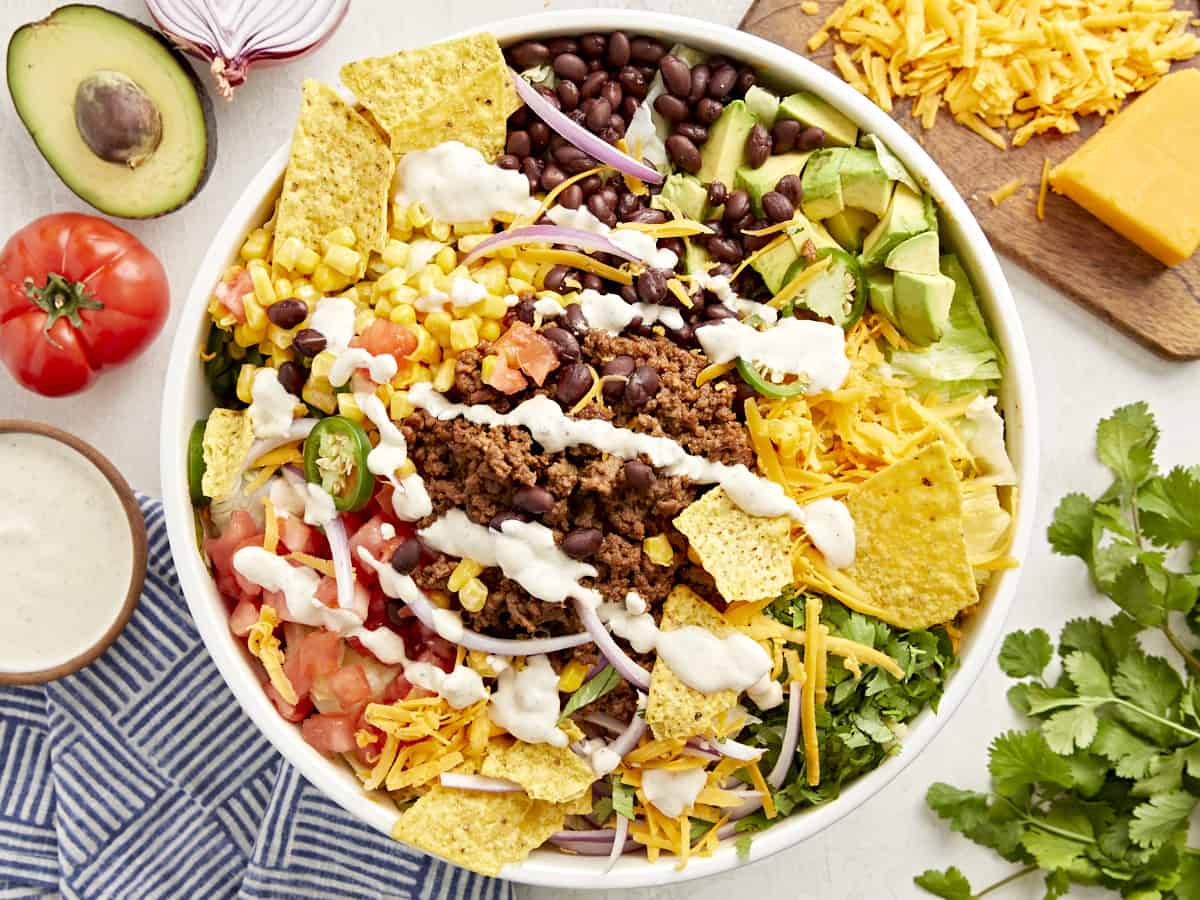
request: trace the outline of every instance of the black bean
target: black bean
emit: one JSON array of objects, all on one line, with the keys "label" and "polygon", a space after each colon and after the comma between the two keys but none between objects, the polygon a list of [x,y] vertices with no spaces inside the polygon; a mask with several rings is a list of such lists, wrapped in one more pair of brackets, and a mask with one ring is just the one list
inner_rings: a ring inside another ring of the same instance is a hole
[{"label": "black bean", "polygon": [[618,82],[626,94],[640,100],[646,97],[648,89],[648,83],[643,74],[633,66],[625,66],[618,72]]},{"label": "black bean", "polygon": [[682,135],[690,140],[696,145],[700,145],[706,142],[708,138],[708,129],[702,125],[692,122],[680,122],[675,128],[673,133]]},{"label": "black bean", "polygon": [[694,329],[689,325],[685,323],[679,328],[666,328],[667,336],[674,342],[682,346],[691,343],[694,337]]},{"label": "black bean", "polygon": [[566,80],[560,80],[556,88],[556,93],[563,111],[569,112],[577,108],[580,100],[580,90],[578,85],[574,82]]},{"label": "black bean", "polygon": [[638,459],[632,459],[625,462],[623,468],[625,481],[634,492],[644,493],[652,489],[657,480],[652,467]]},{"label": "black bean", "polygon": [[545,164],[543,160],[538,159],[531,157],[527,157],[522,160],[520,171],[529,179],[531,191],[536,191],[539,186],[541,177]]},{"label": "black bean", "polygon": [[277,301],[269,306],[266,311],[267,316],[271,322],[280,328],[287,330],[294,328],[302,323],[308,315],[308,308],[304,301],[294,297]]},{"label": "black bean", "polygon": [[592,386],[592,376],[587,366],[580,363],[575,363],[564,368],[558,380],[555,397],[560,405],[568,409],[576,405],[588,392]]},{"label": "black bean", "polygon": [[519,299],[513,310],[513,314],[517,320],[530,325],[534,322],[535,316],[535,305],[534,300],[527,296]]},{"label": "black bean", "polygon": [[385,608],[385,615],[388,621],[394,628],[403,629],[410,625],[412,620],[412,614],[407,605],[403,600],[398,600],[388,599]]},{"label": "black bean", "polygon": [[721,262],[735,263],[740,262],[743,257],[742,246],[735,240],[731,238],[712,236],[707,239],[706,246],[711,256]]},{"label": "black bean", "polygon": [[551,57],[566,53],[577,54],[579,49],[577,41],[571,38],[564,37],[551,40],[546,43]]},{"label": "black bean", "polygon": [[691,70],[687,64],[678,57],[671,54],[666,54],[659,59],[658,63],[665,87],[673,95],[680,98],[687,98],[692,88]]},{"label": "black bean", "polygon": [[599,97],[595,99],[587,113],[585,121],[588,128],[593,131],[598,131],[609,124],[609,120],[612,114],[612,107],[608,100]]},{"label": "black bean", "polygon": [[739,70],[736,87],[739,94],[744,95],[752,87],[757,83],[757,75],[750,67],[743,67]]},{"label": "black bean", "polygon": [[747,214],[750,208],[750,199],[748,193],[742,189],[738,189],[729,194],[726,200],[722,219],[727,222],[737,222]]},{"label": "black bean", "polygon": [[593,99],[599,95],[602,87],[609,79],[608,73],[604,71],[597,71],[589,74],[583,82],[580,88],[580,95],[583,100]]},{"label": "black bean", "polygon": [[573,334],[578,338],[584,337],[589,329],[589,324],[579,304],[574,303],[567,306],[560,319],[561,323]]},{"label": "black bean", "polygon": [[598,192],[590,196],[587,201],[587,208],[595,217],[610,228],[615,226],[617,220],[615,214],[602,194]]},{"label": "black bean", "polygon": [[634,62],[646,65],[656,64],[666,52],[666,47],[660,42],[652,38],[638,37],[631,40],[631,58]]},{"label": "black bean", "polygon": [[744,416],[744,405],[747,400],[757,397],[757,391],[739,378],[735,381],[734,404],[734,408],[737,415],[741,418]]},{"label": "black bean", "polygon": [[789,221],[794,216],[795,210],[792,201],[783,194],[777,191],[769,191],[763,195],[761,202],[763,210],[769,220],[773,223],[779,223]]},{"label": "black bean", "polygon": [[286,361],[280,365],[277,371],[277,377],[280,384],[289,394],[299,397],[303,389],[306,378],[305,369],[294,361]]},{"label": "black bean", "polygon": [[608,39],[607,60],[611,68],[619,68],[628,64],[631,58],[631,47],[629,38],[625,33],[617,31],[611,34]]},{"label": "black bean", "polygon": [[659,391],[661,384],[658,372],[652,367],[646,365],[642,365],[637,367],[626,383],[624,391],[624,398],[632,407],[641,407],[650,401]]},{"label": "black bean", "polygon": [[544,515],[553,509],[555,502],[554,496],[546,489],[536,485],[519,487],[514,494],[512,502],[513,507],[519,512],[523,512],[533,516],[539,516]]},{"label": "black bean", "polygon": [[764,225],[751,214],[748,214],[734,224],[730,231],[731,236],[735,236],[749,230],[753,230]]},{"label": "black bean", "polygon": [[563,293],[565,279],[569,275],[571,271],[569,267],[564,265],[555,265],[547,273],[543,280],[544,287],[548,290],[558,293]]},{"label": "black bean", "polygon": [[711,68],[706,64],[702,63],[692,68],[691,73],[691,84],[687,99],[694,104],[706,95],[708,83],[711,76]]},{"label": "black bean", "polygon": [[521,158],[529,156],[532,151],[531,141],[528,132],[523,130],[518,130],[508,134],[506,145],[506,150],[508,154]]},{"label": "black bean", "polygon": [[558,77],[580,82],[588,76],[588,65],[584,60],[574,53],[561,53],[554,58],[553,68]]},{"label": "black bean", "polygon": [[746,140],[745,153],[748,165],[752,168],[759,168],[771,154],[771,135],[763,125],[756,123],[752,128]]},{"label": "black bean", "polygon": [[772,129],[773,152],[777,154],[790,152],[794,149],[802,127],[798,121],[791,119],[783,119],[776,123]]},{"label": "black bean", "polygon": [[599,548],[603,540],[603,534],[601,530],[596,528],[581,528],[570,531],[563,539],[561,545],[563,552],[572,559],[581,560],[592,556]]},{"label": "black bean", "polygon": [[711,98],[723,101],[732,91],[736,84],[738,77],[737,69],[726,64],[714,69],[708,84],[708,94]]},{"label": "black bean", "polygon": [[565,363],[572,363],[579,362],[581,358],[581,351],[577,340],[571,333],[562,327],[555,326],[541,331],[542,336],[551,343],[560,362]]},{"label": "black bean", "polygon": [[701,155],[694,143],[684,136],[676,134],[667,138],[666,147],[669,156],[680,168],[691,174],[695,174],[700,170],[702,163]]},{"label": "black bean", "polygon": [[600,192],[611,209],[615,210],[620,199],[620,194],[617,189],[610,184],[606,184]]},{"label": "black bean", "polygon": [[639,299],[645,303],[658,304],[666,297],[668,290],[667,285],[668,273],[663,270],[654,268],[648,268],[637,277],[636,288]]},{"label": "black bean", "polygon": [[550,59],[550,50],[546,45],[538,42],[529,41],[518,45],[508,52],[510,59],[517,67],[524,69],[543,64]]},{"label": "black bean", "polygon": [[678,261],[677,266],[682,265],[686,252],[686,244],[682,238],[668,238],[659,240],[658,245],[660,249],[670,250],[676,257]]},{"label": "black bean", "polygon": [[704,307],[703,311],[706,318],[711,321],[718,321],[732,318],[736,319],[737,315],[733,310],[721,303],[711,303]]},{"label": "black bean", "polygon": [[699,123],[707,126],[717,121],[721,117],[724,107],[720,101],[706,97],[696,103],[694,109],[694,116]]},{"label": "black bean", "polygon": [[[765,246],[773,240],[777,236],[773,234],[757,235],[758,236],[745,235],[743,241],[745,249],[749,252],[753,252]],[[760,230],[766,227],[767,222],[760,219],[754,219],[744,225],[742,230]]]},{"label": "black bean", "polygon": [[707,61],[710,66],[714,71],[717,69],[729,64],[729,60],[721,55],[717,54],[709,57]]},{"label": "black bean", "polygon": [[627,221],[646,224],[662,224],[667,221],[667,217],[664,211],[651,208],[638,208],[628,217]]},{"label": "black bean", "polygon": [[522,522],[526,521],[526,517],[514,511],[503,511],[493,516],[489,523],[489,528],[492,530],[502,532],[504,523],[511,521],[517,521]]},{"label": "black bean", "polygon": [[[571,174],[579,174],[588,170],[596,166],[596,161],[589,156],[584,155],[578,157],[572,158],[568,163],[562,164],[564,169]],[[578,113],[581,111],[577,110],[574,112]]]},{"label": "black bean", "polygon": [[632,120],[638,108],[639,104],[638,99],[632,96],[624,96],[620,104],[620,114],[624,117],[627,122]]},{"label": "black bean", "polygon": [[599,276],[592,273],[582,273],[579,278],[581,285],[584,290],[591,290],[599,292],[603,291],[604,287],[603,279]]},{"label": "black bean", "polygon": [[547,147],[551,133],[547,125],[541,122],[534,122],[527,129],[531,143],[532,153],[537,154],[541,154]]},{"label": "black bean", "polygon": [[718,207],[724,205],[729,194],[726,187],[721,181],[714,181],[710,183],[707,192],[706,199],[709,205],[713,207]]},{"label": "black bean", "polygon": [[622,299],[631,304],[640,302],[637,293],[635,285],[630,284],[620,286],[618,293]]},{"label": "black bean", "polygon": [[636,195],[627,192],[621,195],[616,208],[616,212],[619,218],[623,221],[630,221],[631,217],[640,209],[640,202]]},{"label": "black bean", "polygon": [[[636,370],[636,362],[632,357],[625,355],[615,357],[603,365],[600,372],[601,376],[619,376],[625,380]],[[606,401],[612,403],[618,401],[624,393],[625,381],[613,380],[605,383],[602,389],[603,396]]]},{"label": "black bean", "polygon": [[511,170],[515,170],[519,169],[521,160],[517,156],[510,154],[506,154],[499,157],[496,164],[502,169]]},{"label": "black bean", "polygon": [[604,64],[602,60],[598,59],[592,59],[587,61],[589,73],[601,70],[604,68]]},{"label": "black bean", "polygon": [[390,563],[393,569],[400,574],[409,574],[419,565],[421,554],[421,541],[415,537],[411,537],[404,540],[396,547],[391,556]]},{"label": "black bean", "polygon": [[559,167],[553,164],[547,164],[543,172],[540,181],[541,186],[544,190],[548,191],[552,190],[564,181],[567,176]]},{"label": "black bean", "polygon": [[689,113],[688,105],[683,99],[667,94],[662,94],[654,100],[654,109],[667,120],[673,124],[685,121]]},{"label": "black bean", "polygon": [[614,110],[619,110],[625,94],[618,81],[608,80],[601,87],[599,96],[608,101]]},{"label": "black bean", "polygon": [[563,190],[558,196],[557,201],[559,205],[569,209],[576,209],[583,203],[583,196],[578,184],[572,184]]},{"label": "black bean", "polygon": [[589,197],[602,188],[603,182],[599,175],[591,175],[579,182],[578,183],[585,197]]},{"label": "black bean", "polygon": [[802,184],[800,176],[795,174],[789,174],[782,177],[776,185],[775,191],[781,194],[785,197],[792,203],[793,207],[799,204],[802,198]]},{"label": "black bean", "polygon": [[545,86],[536,86],[536,91],[556,109],[561,109],[561,105],[554,90]]},{"label": "black bean", "polygon": [[800,150],[813,150],[824,146],[825,134],[822,129],[815,127],[808,127],[801,132],[797,140],[797,145]]},{"label": "black bean", "polygon": [[303,357],[314,357],[325,349],[327,344],[325,336],[320,332],[311,328],[305,328],[295,334],[292,346]]},{"label": "black bean", "polygon": [[587,58],[594,58],[606,55],[607,41],[603,35],[594,33],[583,36],[579,41],[580,52]]},{"label": "black bean", "polygon": [[507,124],[510,129],[519,129],[527,127],[531,120],[531,115],[527,106],[522,106],[508,117]]}]

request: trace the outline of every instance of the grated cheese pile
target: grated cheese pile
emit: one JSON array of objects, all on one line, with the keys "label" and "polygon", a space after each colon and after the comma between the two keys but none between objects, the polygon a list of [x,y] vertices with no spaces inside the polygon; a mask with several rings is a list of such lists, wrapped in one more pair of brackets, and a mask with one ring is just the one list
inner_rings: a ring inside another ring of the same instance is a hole
[{"label": "grated cheese pile", "polygon": [[1173,61],[1186,60],[1200,53],[1200,38],[1188,31],[1190,11],[1175,8],[1169,0],[846,0],[808,41],[813,52],[834,38],[834,64],[851,85],[890,112],[897,97],[913,100],[912,115],[930,129],[944,103],[955,120],[1003,150],[1008,144],[1000,129],[1009,129],[1013,145],[1022,146],[1034,135],[1050,131],[1070,134],[1079,130],[1078,115],[1115,114],[1128,96],[1148,89],[1169,70]]}]

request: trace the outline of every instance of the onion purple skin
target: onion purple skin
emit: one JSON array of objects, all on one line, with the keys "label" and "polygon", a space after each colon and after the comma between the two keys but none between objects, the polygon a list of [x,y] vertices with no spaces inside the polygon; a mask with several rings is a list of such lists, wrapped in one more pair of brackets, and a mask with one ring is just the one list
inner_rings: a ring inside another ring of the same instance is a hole
[{"label": "onion purple skin", "polygon": [[639,262],[638,258],[603,236],[582,230],[552,225],[535,225],[500,232],[482,241],[463,260],[461,265],[466,266],[494,250],[529,243],[547,243],[569,245],[598,251],[622,258],[631,262]]}]

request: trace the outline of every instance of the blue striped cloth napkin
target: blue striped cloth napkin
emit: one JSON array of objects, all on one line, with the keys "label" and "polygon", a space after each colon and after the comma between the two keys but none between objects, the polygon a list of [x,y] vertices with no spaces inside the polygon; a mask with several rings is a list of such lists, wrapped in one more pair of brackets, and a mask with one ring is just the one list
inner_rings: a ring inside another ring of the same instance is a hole
[{"label": "blue striped cloth napkin", "polygon": [[400,845],[349,816],[288,766],[249,721],[220,677],[192,624],[174,572],[159,500],[140,498],[149,538],[148,572],[139,606],[124,633],[100,659],[79,672],[45,686],[0,687],[0,900],[61,896],[69,898],[319,898],[325,900],[387,897],[418,900],[512,900],[510,884],[480,877]]}]

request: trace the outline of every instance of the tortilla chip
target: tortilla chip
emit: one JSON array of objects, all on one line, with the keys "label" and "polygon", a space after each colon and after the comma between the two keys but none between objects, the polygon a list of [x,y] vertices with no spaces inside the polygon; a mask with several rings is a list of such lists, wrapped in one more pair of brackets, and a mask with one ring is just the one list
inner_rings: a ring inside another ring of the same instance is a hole
[{"label": "tortilla chip", "polygon": [[457,140],[480,151],[491,162],[503,153],[507,134],[506,119],[520,105],[500,48],[493,35],[481,33],[379,58],[373,58],[346,64],[341,70],[341,78],[390,137],[392,154],[399,156],[408,151],[428,148],[448,140]]},{"label": "tortilla chip", "polygon": [[[726,690],[705,694],[686,685],[666,665],[660,657],[653,667],[645,718],[656,739],[715,735],[730,709],[737,704],[737,691]],[[664,605],[660,629],[668,631],[691,625],[705,628],[721,638],[734,630],[721,614],[686,586],[678,585],[673,588]]]},{"label": "tortilla chip", "polygon": [[873,602],[855,607],[860,611],[902,629],[921,629],[951,620],[961,610],[979,601],[964,534],[962,487],[944,444],[939,442],[880,472],[849,494],[846,502],[855,523],[857,549],[854,563],[844,571]]},{"label": "tortilla chip", "polygon": [[233,492],[244,461],[254,440],[253,426],[249,416],[242,411],[217,408],[212,411],[205,427],[202,444],[205,471],[202,480],[202,490],[205,496],[219,500]]},{"label": "tortilla chip", "polygon": [[674,526],[686,536],[704,568],[713,578],[719,593],[729,602],[745,600],[753,601],[776,596],[792,583],[790,521],[787,517],[766,518],[750,516],[733,503],[722,488],[716,487],[696,500],[674,519]]},{"label": "tortilla chip", "polygon": [[531,798],[552,803],[566,803],[577,799],[588,791],[596,777],[587,763],[567,747],[556,747],[549,744],[534,744],[518,741],[508,744],[493,740],[481,765],[480,774],[489,777],[508,779],[522,786]]},{"label": "tortilla chip", "polygon": [[304,81],[302,104],[275,218],[275,250],[289,237],[295,236],[307,247],[321,253],[323,237],[339,226],[350,226],[356,237],[355,248],[362,256],[360,278],[365,269],[370,251],[381,251],[387,238],[387,215],[394,164],[390,151],[378,130],[340,98],[330,87],[311,79]]},{"label": "tortilla chip", "polygon": [[594,806],[594,799],[591,791],[587,790],[575,799],[559,804],[559,808],[566,814],[577,815],[588,815],[592,813]]},{"label": "tortilla chip", "polygon": [[554,832],[563,829],[565,812],[558,806],[533,800],[523,793],[500,794],[448,789],[435,785],[399,818],[391,833],[394,838],[485,875],[498,875],[504,865],[522,861]]}]

